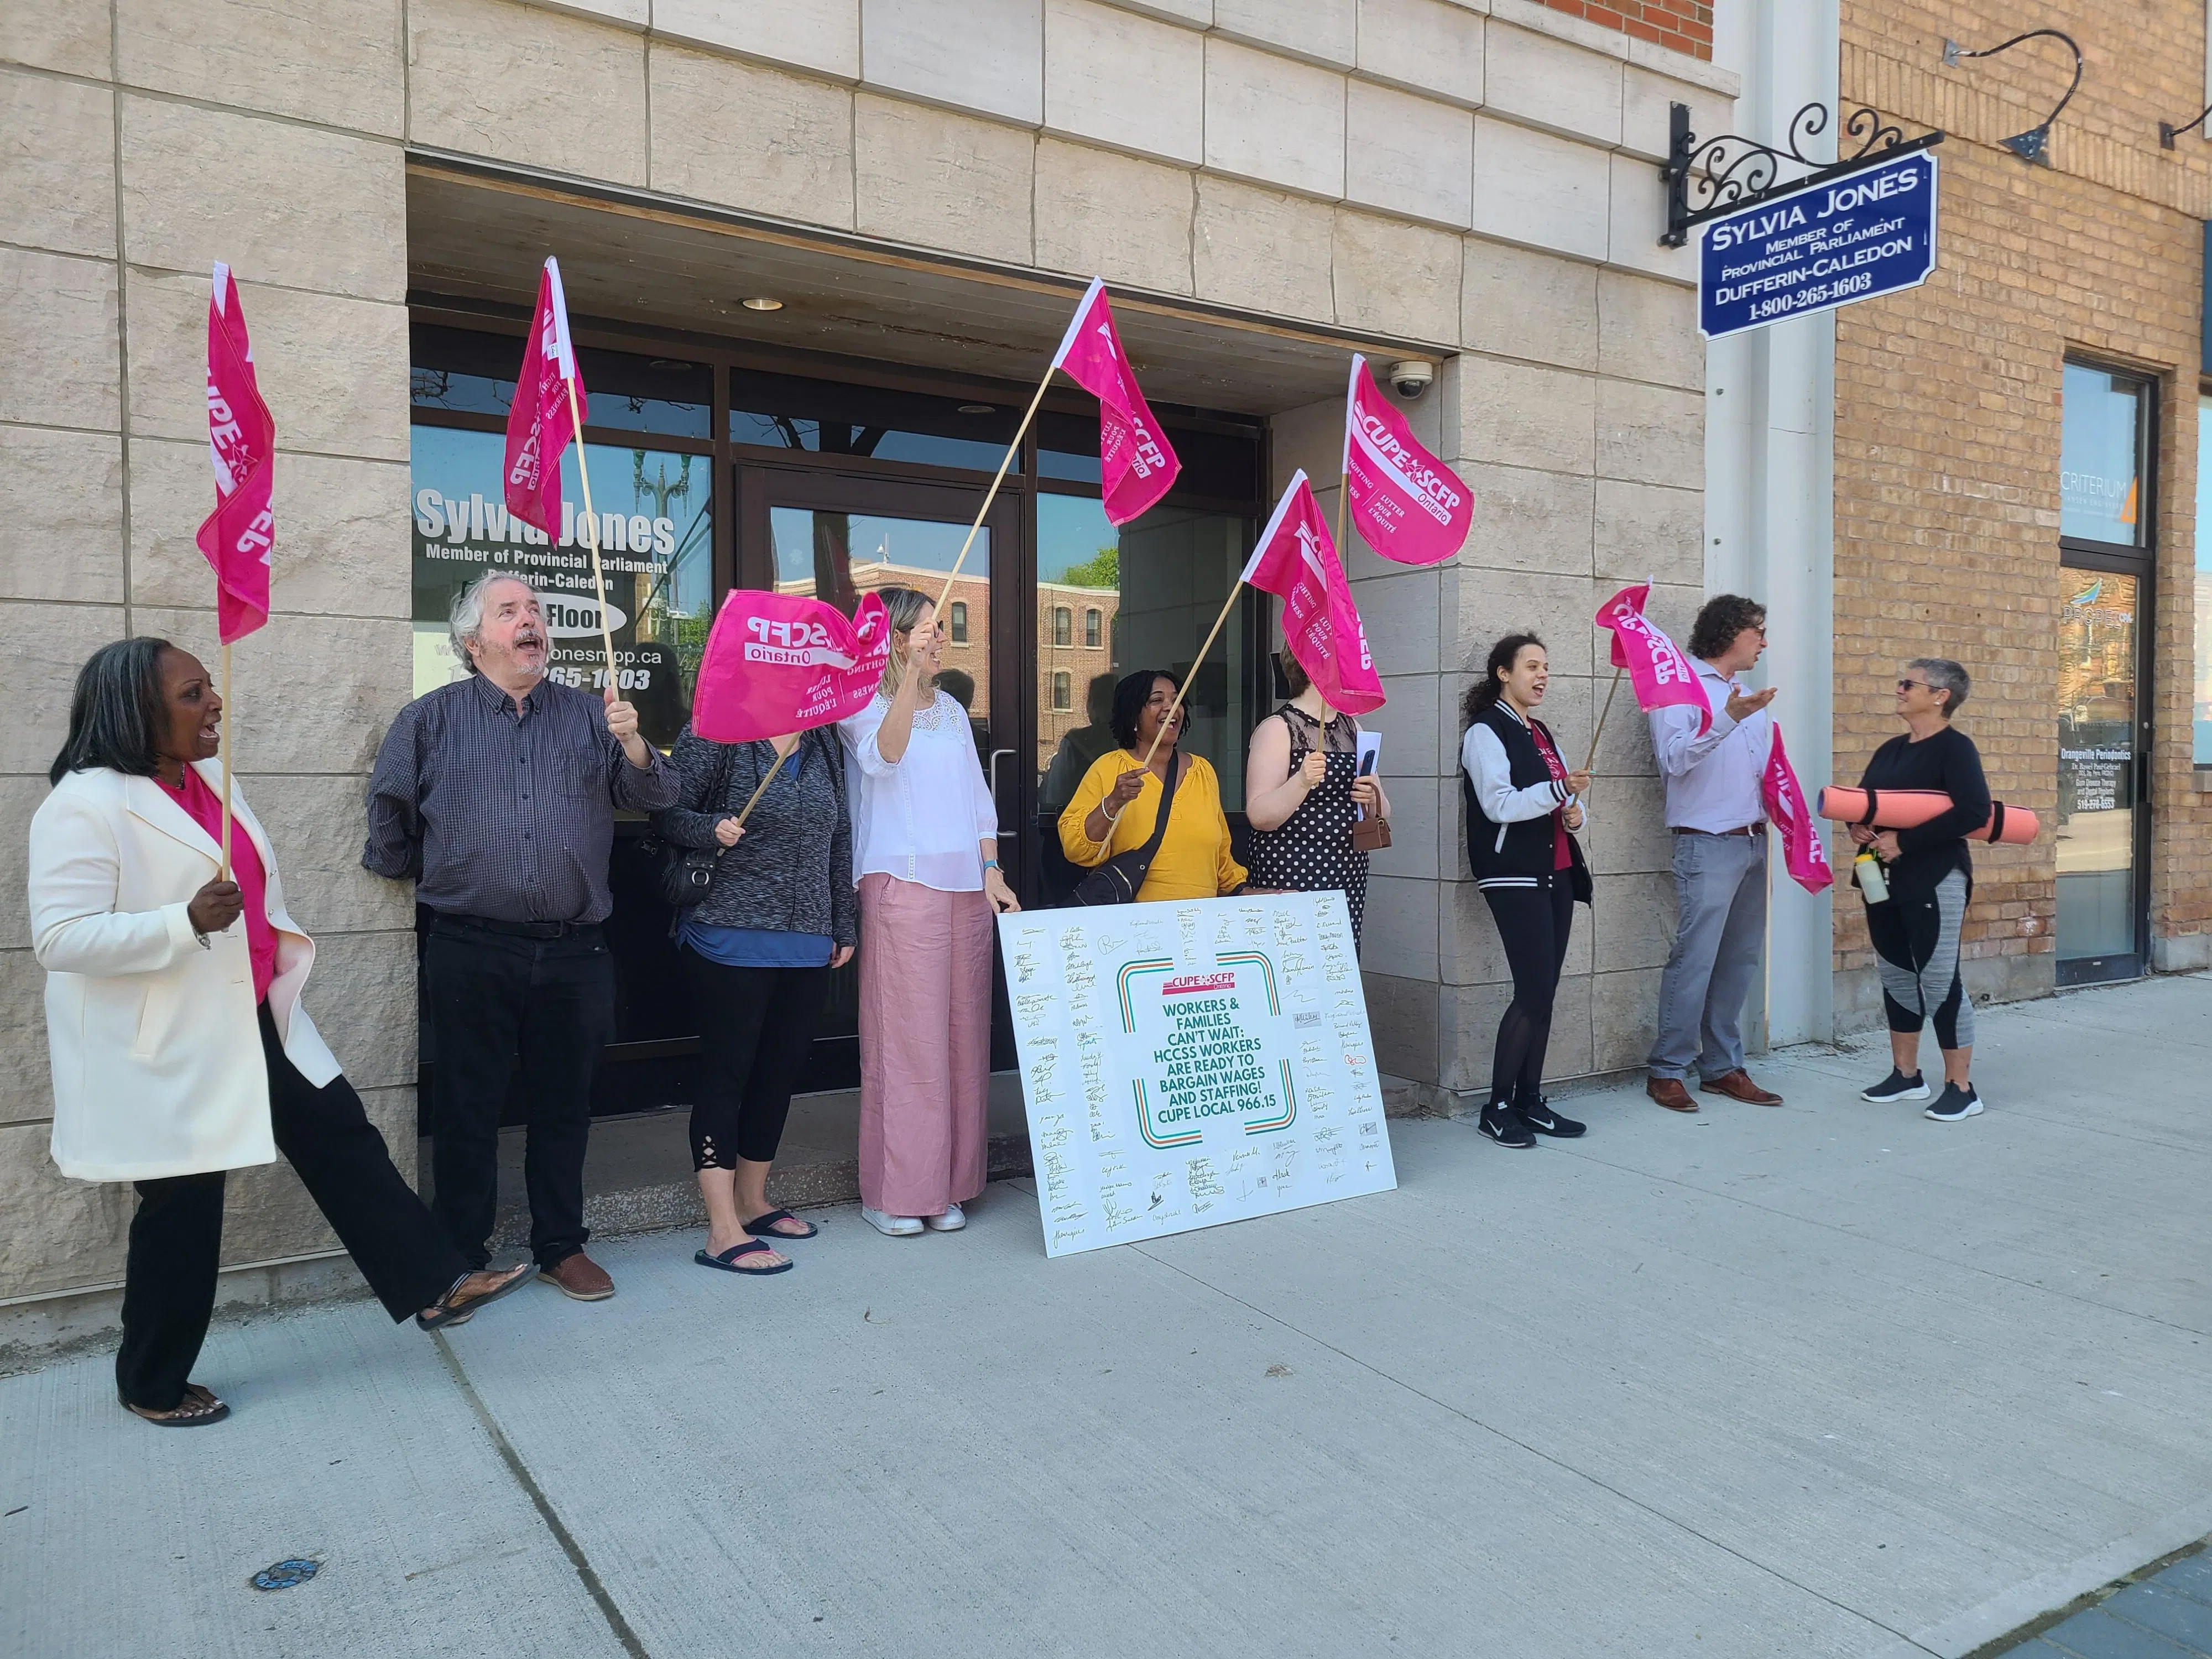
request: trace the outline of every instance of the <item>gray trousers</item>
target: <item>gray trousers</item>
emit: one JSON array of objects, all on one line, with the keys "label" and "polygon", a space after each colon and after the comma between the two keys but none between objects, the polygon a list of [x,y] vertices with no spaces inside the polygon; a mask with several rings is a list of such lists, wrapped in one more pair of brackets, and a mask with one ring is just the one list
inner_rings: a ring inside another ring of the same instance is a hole
[{"label": "gray trousers", "polygon": [[1657,1035],[1647,1064],[1654,1077],[1686,1079],[1694,1059],[1700,1077],[1708,1081],[1744,1066],[1741,1026],[1741,1011],[1761,954],[1766,913],[1768,836],[1764,833],[1751,837],[1687,834],[1674,836],[1673,862],[1680,913],[1677,935],[1662,979]]}]

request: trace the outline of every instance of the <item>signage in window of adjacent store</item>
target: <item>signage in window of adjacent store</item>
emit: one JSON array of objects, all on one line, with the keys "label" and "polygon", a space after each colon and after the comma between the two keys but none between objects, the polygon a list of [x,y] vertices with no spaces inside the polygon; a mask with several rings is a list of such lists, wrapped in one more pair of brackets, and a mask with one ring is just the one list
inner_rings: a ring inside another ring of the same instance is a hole
[{"label": "signage in window of adjacent store", "polygon": [[1923,151],[1860,170],[1791,194],[1769,197],[1738,212],[1709,221],[1699,228],[1699,321],[1705,337],[1716,338],[1917,286],[1936,267],[1937,166],[1935,155]]}]

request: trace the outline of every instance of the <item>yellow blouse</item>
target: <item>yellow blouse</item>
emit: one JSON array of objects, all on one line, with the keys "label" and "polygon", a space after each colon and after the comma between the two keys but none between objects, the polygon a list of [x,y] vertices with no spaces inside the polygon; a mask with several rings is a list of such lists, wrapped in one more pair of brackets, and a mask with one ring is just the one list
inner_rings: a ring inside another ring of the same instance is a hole
[{"label": "yellow blouse", "polygon": [[[1216,775],[1206,759],[1194,755],[1178,784],[1168,829],[1136,898],[1140,902],[1209,898],[1230,893],[1246,881],[1247,871],[1235,860]],[[1118,748],[1099,757],[1088,769],[1058,822],[1061,845],[1067,858],[1079,867],[1096,867],[1110,857],[1142,848],[1152,834],[1164,786],[1149,769],[1139,793],[1111,825],[1105,843],[1090,842],[1085,831],[1085,819],[1109,793],[1119,775],[1140,765],[1139,757]]]}]

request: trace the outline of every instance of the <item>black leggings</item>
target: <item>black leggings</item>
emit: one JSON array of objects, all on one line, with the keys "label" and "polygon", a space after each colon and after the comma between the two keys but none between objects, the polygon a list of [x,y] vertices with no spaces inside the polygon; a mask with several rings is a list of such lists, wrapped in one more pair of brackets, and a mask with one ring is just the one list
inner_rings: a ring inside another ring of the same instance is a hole
[{"label": "black leggings", "polygon": [[691,984],[702,1042],[702,1062],[690,1127],[695,1170],[734,1168],[737,1162],[772,1163],[776,1154],[793,1091],[802,1076],[826,1006],[830,969],[734,967],[712,962],[686,945],[680,952]]},{"label": "black leggings", "polygon": [[1572,921],[1573,894],[1563,874],[1542,887],[1487,887],[1481,890],[1494,917],[1511,972],[1515,995],[1499,1025],[1494,1053],[1491,1101],[1534,1103],[1539,1095],[1550,1030],[1554,999],[1568,946]]}]

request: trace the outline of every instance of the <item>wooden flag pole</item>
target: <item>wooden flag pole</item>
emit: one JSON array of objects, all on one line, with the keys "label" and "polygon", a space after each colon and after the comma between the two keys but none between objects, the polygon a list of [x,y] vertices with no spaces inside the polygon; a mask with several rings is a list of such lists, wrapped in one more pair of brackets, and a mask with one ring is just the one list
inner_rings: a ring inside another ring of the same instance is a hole
[{"label": "wooden flag pole", "polygon": [[802,734],[793,734],[793,740],[789,749],[777,747],[775,761],[754,791],[736,819],[740,830],[768,788],[796,748],[799,738]]},{"label": "wooden flag pole", "polygon": [[1595,750],[1624,672],[1621,668],[1617,667],[1598,721],[1594,728],[1589,752],[1583,770],[1589,771],[1594,763]]},{"label": "wooden flag pole", "polygon": [[1056,370],[1057,362],[1048,367],[1009,445],[944,586],[936,606],[940,622],[953,586],[1004,479]]},{"label": "wooden flag pole", "polygon": [[[1170,728],[1198,672],[1240,594],[1243,583],[1241,579],[1233,583],[1227,599],[1168,711],[1162,720],[1152,744],[1144,756],[1141,765],[1148,769],[1167,730]],[[1107,816],[1109,824],[1117,819],[1119,812],[1109,812]]]},{"label": "wooden flag pole", "polygon": [[606,690],[616,688],[617,670],[613,654],[600,551],[598,523],[592,502],[581,416],[574,375],[564,376],[572,414],[572,422],[578,456],[585,520],[606,661]]},{"label": "wooden flag pole", "polygon": [[232,684],[232,646],[226,641],[221,647],[221,693],[224,727],[221,735],[222,776],[222,817],[220,879],[228,883],[232,878],[232,751],[234,725],[231,710]]}]

